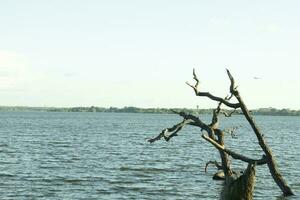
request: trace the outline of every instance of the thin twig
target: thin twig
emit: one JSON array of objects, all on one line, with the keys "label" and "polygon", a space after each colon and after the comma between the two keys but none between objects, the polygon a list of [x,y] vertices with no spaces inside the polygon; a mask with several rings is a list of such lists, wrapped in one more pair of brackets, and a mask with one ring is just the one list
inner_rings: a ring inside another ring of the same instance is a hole
[{"label": "thin twig", "polygon": [[205,173],[207,173],[207,168],[209,164],[214,164],[217,168],[219,170],[223,169],[221,164],[220,164],[216,161],[208,161],[205,166]]}]

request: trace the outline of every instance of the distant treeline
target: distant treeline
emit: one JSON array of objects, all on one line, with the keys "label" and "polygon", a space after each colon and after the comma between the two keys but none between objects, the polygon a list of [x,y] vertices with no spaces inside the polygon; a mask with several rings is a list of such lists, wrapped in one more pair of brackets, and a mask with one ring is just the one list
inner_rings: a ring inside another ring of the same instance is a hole
[{"label": "distant treeline", "polygon": [[[149,108],[127,107],[120,108],[114,107],[109,107],[109,108],[90,106],[92,107],[37,107],[15,106],[0,106],[0,112],[8,111],[15,112],[43,112],[97,112],[120,113],[154,113],[169,114],[173,113],[172,110],[174,110],[178,112],[181,111],[192,114],[211,114],[213,111],[213,109],[199,109],[179,108],[175,108],[171,109],[167,108]],[[300,116],[300,110],[283,109],[267,108],[261,108],[250,111],[255,115],[268,115],[289,116]],[[242,114],[239,110],[234,113],[237,114]],[[226,111],[230,112],[229,110]]]}]

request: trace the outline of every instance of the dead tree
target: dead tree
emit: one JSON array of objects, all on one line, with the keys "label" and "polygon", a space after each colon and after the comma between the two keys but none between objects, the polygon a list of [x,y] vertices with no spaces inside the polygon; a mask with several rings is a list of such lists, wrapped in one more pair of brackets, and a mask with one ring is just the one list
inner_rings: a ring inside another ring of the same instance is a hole
[{"label": "dead tree", "polygon": [[[181,116],[184,120],[170,128],[165,129],[157,136],[148,140],[151,144],[152,143],[163,138],[168,141],[173,137],[178,135],[178,132],[186,125],[191,125],[200,128],[201,132],[206,132],[206,134],[202,134],[203,138],[214,146],[219,152],[221,160],[221,165],[216,162],[214,163],[218,168],[223,170],[225,182],[223,191],[220,199],[252,199],[255,176],[255,166],[260,165],[267,164],[270,172],[274,180],[285,196],[292,195],[294,194],[283,178],[277,166],[275,159],[260,130],[256,124],[248,109],[243,101],[237,88],[235,85],[235,81],[228,69],[227,74],[230,80],[230,86],[229,91],[230,93],[227,97],[223,98],[216,96],[208,92],[199,91],[199,81],[194,69],[193,71],[193,78],[196,82],[195,85],[187,84],[192,88],[197,96],[206,97],[214,101],[218,102],[218,107],[214,109],[211,123],[209,124],[204,123],[199,117],[183,112],[172,111]],[[219,127],[219,115],[223,113],[226,117],[230,117],[237,109],[240,109],[250,125],[257,138],[259,144],[264,153],[260,159],[256,159],[248,157],[233,151],[226,147],[224,141],[224,132]],[[229,161],[229,156],[236,159],[246,162],[248,165],[243,174],[239,176],[231,169]],[[227,113],[221,109],[222,104],[232,109],[232,112]],[[238,103],[232,103],[231,100],[234,96]]]}]

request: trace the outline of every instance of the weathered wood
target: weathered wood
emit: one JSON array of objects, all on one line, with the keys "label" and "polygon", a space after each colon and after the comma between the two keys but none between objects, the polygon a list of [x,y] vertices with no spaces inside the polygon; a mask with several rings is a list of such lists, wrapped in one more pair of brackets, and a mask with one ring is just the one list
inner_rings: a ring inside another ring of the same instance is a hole
[{"label": "weathered wood", "polygon": [[[199,80],[196,75],[195,70],[193,70],[193,77],[196,82],[195,85],[187,84],[194,89],[195,94],[198,96],[202,96],[207,97],[214,101],[218,101],[218,106],[213,112],[212,120],[210,124],[204,123],[200,118],[193,115],[182,112],[172,111],[184,118],[183,121],[170,128],[163,129],[159,135],[148,140],[150,144],[163,138],[168,141],[175,136],[177,136],[179,131],[186,125],[190,125],[199,127],[201,132],[204,131],[208,134],[202,134],[203,138],[214,146],[219,152],[221,160],[221,166],[215,161],[216,166],[223,171],[225,179],[224,188],[220,199],[231,200],[251,200],[253,192],[255,179],[255,166],[260,165],[267,164],[274,180],[285,195],[294,195],[291,189],[287,184],[280,173],[271,150],[266,143],[259,129],[249,111],[243,101],[235,84],[234,78],[227,69],[227,73],[230,80],[230,95],[224,98],[218,97],[213,95],[208,92],[201,92],[199,89]],[[223,113],[226,117],[230,117],[235,112],[237,108],[240,108],[253,130],[258,140],[258,142],[265,154],[261,159],[254,159],[235,152],[225,147],[224,140],[224,132],[219,129],[219,120],[218,115]],[[230,168],[229,155],[231,157],[248,163],[248,166],[244,173],[240,176]],[[223,104],[234,109],[232,112],[228,113],[221,111],[221,105]],[[238,103],[231,103],[230,100],[233,96],[237,99]]]},{"label": "weathered wood", "polygon": [[250,163],[256,162],[258,166],[259,165],[263,165],[268,163],[267,162],[265,155],[264,157],[263,155],[261,159],[256,159],[250,158],[246,156],[239,154],[229,149],[225,148],[225,146],[223,145],[221,145],[207,136],[203,134],[202,137],[218,149],[218,150],[223,151],[234,158],[245,162]]},{"label": "weathered wood", "polygon": [[242,175],[238,176],[233,175],[227,178],[226,178],[225,182],[220,198],[222,200],[252,200],[255,181],[255,163],[249,163],[247,168]]},{"label": "weathered wood", "polygon": [[280,172],[275,159],[270,148],[267,144],[263,137],[263,136],[260,130],[256,124],[254,119],[251,115],[248,109],[239,93],[239,92],[234,86],[235,82],[233,77],[228,69],[227,68],[227,73],[231,82],[230,92],[235,96],[238,101],[240,105],[240,107],[245,117],[250,125],[258,140],[258,142],[260,146],[264,152],[266,157],[268,167],[271,174],[274,180],[279,187],[282,191],[284,195],[288,196],[289,195],[293,195],[293,193],[291,189],[286,182]]},{"label": "weathered wood", "polygon": [[224,104],[229,107],[236,109],[240,107],[239,103],[231,103],[225,98],[226,99],[219,97],[215,96],[208,92],[201,92],[199,89],[199,84],[200,82],[195,72],[195,69],[193,69],[193,78],[196,82],[195,85],[191,85],[190,83],[186,82],[186,84],[193,88],[196,95],[196,96],[200,96],[207,97],[212,100],[215,101],[220,102]]}]

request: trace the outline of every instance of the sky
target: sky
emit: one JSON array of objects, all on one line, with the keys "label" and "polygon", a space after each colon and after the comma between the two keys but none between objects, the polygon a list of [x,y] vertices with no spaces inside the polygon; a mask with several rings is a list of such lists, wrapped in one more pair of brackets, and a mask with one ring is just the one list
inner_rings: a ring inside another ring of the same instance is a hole
[{"label": "sky", "polygon": [[194,67],[201,82],[201,91],[208,91],[217,96],[224,97],[229,91],[229,81],[225,71],[228,67],[235,79],[245,103],[251,108],[267,107],[300,109],[300,36],[300,24],[299,1],[237,0],[233,1],[197,0],[180,1],[176,0],[105,0],[50,0],[0,0],[0,105],[9,106],[45,106],[68,107],[78,106],[121,107],[127,106],[146,107],[168,107],[207,108],[216,107],[216,103],[202,97],[196,97],[192,89],[185,84],[186,80],[193,84],[192,71]]}]

